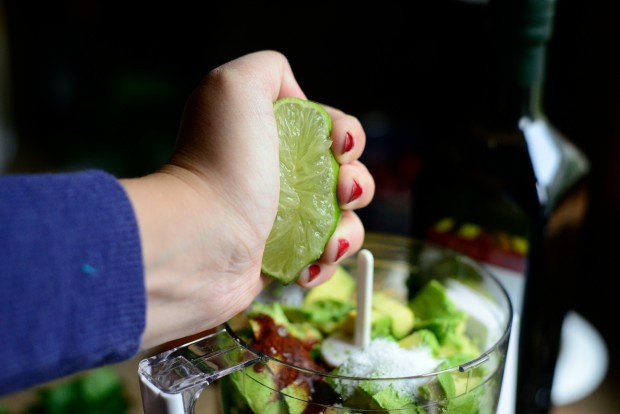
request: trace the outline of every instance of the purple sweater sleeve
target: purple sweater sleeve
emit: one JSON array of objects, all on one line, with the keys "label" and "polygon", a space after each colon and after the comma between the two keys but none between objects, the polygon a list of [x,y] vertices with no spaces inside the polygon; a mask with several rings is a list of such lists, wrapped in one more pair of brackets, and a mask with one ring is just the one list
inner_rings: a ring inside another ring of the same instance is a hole
[{"label": "purple sweater sleeve", "polygon": [[138,228],[133,209],[124,190],[113,176],[101,171],[92,170],[74,173],[0,176],[0,395],[29,387],[82,370],[128,359],[137,353],[145,323],[146,306],[142,257]]}]

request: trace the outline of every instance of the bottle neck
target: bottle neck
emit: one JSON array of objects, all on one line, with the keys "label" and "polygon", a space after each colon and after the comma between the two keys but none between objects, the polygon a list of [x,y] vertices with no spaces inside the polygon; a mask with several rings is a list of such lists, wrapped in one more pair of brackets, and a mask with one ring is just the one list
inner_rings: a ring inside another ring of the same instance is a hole
[{"label": "bottle neck", "polygon": [[499,15],[497,27],[500,53],[499,58],[502,64],[501,77],[498,82],[500,99],[505,101],[499,103],[510,117],[518,119],[525,117],[532,119],[537,119],[543,116],[542,98],[546,65],[547,45],[552,35],[552,26],[555,8],[555,0],[505,0],[493,3]]},{"label": "bottle neck", "polygon": [[544,80],[546,52],[546,47],[540,45],[535,47],[522,47],[506,59],[506,69],[501,83],[500,99],[505,100],[503,104],[506,111],[514,117],[519,119],[525,117],[532,119],[537,119],[544,116],[543,103]]}]

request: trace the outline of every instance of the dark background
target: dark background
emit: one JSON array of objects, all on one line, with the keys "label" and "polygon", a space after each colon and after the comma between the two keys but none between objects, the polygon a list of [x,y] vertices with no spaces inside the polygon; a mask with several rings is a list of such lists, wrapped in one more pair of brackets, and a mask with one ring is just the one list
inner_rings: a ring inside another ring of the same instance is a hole
[{"label": "dark background", "polygon": [[[382,3],[338,7],[328,2],[288,2],[281,5],[257,2],[124,2],[92,0],[58,2],[3,1],[9,44],[10,94],[9,121],[17,139],[17,152],[7,168],[9,172],[59,171],[86,168],[104,168],[119,176],[144,175],[166,161],[171,151],[186,96],[209,70],[242,54],[261,49],[276,49],[287,54],[299,82],[309,98],[335,106],[359,117],[368,131],[368,149],[364,156],[377,181],[377,197],[388,203],[393,200],[398,218],[407,221],[405,195],[417,168],[416,120],[430,113],[454,113],[477,99],[476,88],[483,80],[483,73],[495,64],[478,44],[480,32],[479,7],[447,1]],[[544,106],[549,119],[584,151],[592,163],[590,214],[582,260],[592,265],[578,288],[581,296],[574,306],[603,333],[611,351],[618,346],[616,293],[613,287],[620,272],[615,262],[620,228],[620,148],[618,139],[620,134],[620,27],[614,2],[603,0],[558,0],[554,34],[549,50]],[[368,230],[396,230],[393,223],[381,222],[369,214],[365,217]],[[618,371],[618,354],[611,352],[611,377]]]}]

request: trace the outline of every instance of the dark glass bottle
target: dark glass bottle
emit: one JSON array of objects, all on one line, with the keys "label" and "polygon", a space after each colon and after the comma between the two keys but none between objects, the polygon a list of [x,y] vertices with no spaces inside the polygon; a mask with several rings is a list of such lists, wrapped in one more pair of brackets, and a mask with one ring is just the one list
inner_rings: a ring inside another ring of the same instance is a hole
[{"label": "dark glass bottle", "polygon": [[444,244],[484,261],[521,274],[516,298],[523,302],[514,304],[520,320],[515,413],[547,413],[550,408],[553,377],[560,346],[562,323],[571,305],[572,287],[580,268],[579,243],[588,203],[589,163],[583,153],[554,127],[545,116],[542,105],[547,45],[552,33],[555,2],[550,0],[491,0],[488,4],[488,52],[491,57],[486,64],[484,82],[478,85],[481,99],[472,99],[472,107],[463,109],[461,114],[443,113],[444,120],[428,123],[422,134],[426,140],[421,169],[412,184],[411,221],[412,233],[415,237]]}]

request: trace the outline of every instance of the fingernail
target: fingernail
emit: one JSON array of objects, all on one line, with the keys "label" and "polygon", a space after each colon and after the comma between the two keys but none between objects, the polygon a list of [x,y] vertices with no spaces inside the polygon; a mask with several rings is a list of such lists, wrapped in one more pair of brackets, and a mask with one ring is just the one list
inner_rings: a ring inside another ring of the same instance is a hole
[{"label": "fingernail", "polygon": [[350,246],[350,242],[346,239],[339,239],[338,242],[338,248],[337,252],[336,261],[340,259],[348,250]]},{"label": "fingernail", "polygon": [[310,282],[314,280],[317,277],[321,270],[319,265],[317,264],[313,264],[308,267],[308,282]]},{"label": "fingernail", "polygon": [[350,151],[353,147],[354,145],[354,141],[353,137],[351,133],[347,131],[345,135],[345,138],[343,148],[343,154]]},{"label": "fingernail", "polygon": [[363,192],[362,188],[358,182],[358,181],[354,179],[353,182],[353,186],[351,190],[350,196],[347,202],[347,204],[357,199],[361,196]]}]

